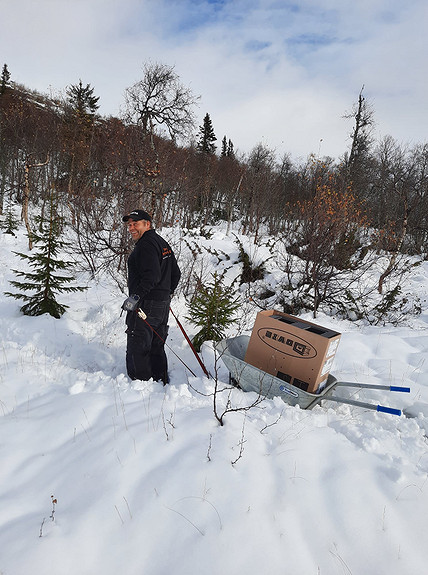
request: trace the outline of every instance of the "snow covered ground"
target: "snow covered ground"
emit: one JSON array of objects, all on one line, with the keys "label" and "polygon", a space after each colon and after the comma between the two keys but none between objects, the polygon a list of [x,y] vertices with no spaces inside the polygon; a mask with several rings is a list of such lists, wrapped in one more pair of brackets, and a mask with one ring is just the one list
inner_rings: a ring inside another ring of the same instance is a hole
[{"label": "snow covered ground", "polygon": [[[123,297],[117,287],[106,279],[88,282],[89,290],[57,297],[71,307],[59,321],[48,316],[33,318],[20,315],[19,302],[2,294],[10,289],[11,268],[20,269],[21,262],[11,251],[25,251],[26,237],[21,229],[17,238],[0,234],[0,575],[219,575],[417,575],[426,573],[428,558],[426,526],[428,503],[428,361],[428,262],[413,271],[410,288],[424,300],[423,313],[404,327],[372,327],[320,315],[316,322],[343,333],[332,372],[338,379],[411,387],[411,394],[344,388],[336,394],[407,410],[411,416],[394,416],[327,401],[310,411],[286,405],[281,399],[266,400],[248,412],[229,413],[222,428],[213,416],[213,380],[206,379],[172,317],[168,344],[197,374],[194,378],[170,351],[171,384],[166,387],[150,382],[132,382],[126,377],[124,320],[119,316]],[[191,334],[193,329],[185,320],[184,298],[174,299],[173,310]],[[255,398],[236,389],[231,393],[234,406],[244,405]],[[213,373],[214,359],[211,344],[201,350],[208,369]],[[220,230],[213,238],[213,246],[223,249],[227,240]],[[222,364],[219,378],[227,383],[228,373]]]}]

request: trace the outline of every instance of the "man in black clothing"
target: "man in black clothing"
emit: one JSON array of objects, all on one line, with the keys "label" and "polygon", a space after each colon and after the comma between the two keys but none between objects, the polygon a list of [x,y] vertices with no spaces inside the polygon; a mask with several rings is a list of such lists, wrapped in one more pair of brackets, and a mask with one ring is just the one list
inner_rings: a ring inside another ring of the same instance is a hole
[{"label": "man in black clothing", "polygon": [[129,232],[136,243],[133,250],[128,259],[128,284],[129,294],[139,296],[138,306],[148,317],[144,320],[134,311],[128,311],[126,319],[127,335],[126,363],[128,375],[132,379],[148,380],[152,377],[155,382],[161,380],[165,384],[169,382],[167,361],[164,345],[168,332],[168,321],[171,295],[177,287],[181,273],[174,254],[169,244],[153,230],[151,216],[143,210],[136,209],[124,216],[123,221],[127,223]]}]

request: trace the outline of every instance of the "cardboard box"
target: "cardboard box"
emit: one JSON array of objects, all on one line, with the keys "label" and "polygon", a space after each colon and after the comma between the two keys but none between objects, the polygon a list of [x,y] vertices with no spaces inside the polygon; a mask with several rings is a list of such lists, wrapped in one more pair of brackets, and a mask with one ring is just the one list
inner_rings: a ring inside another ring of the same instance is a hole
[{"label": "cardboard box", "polygon": [[275,310],[267,310],[258,313],[254,325],[245,357],[246,362],[303,390],[312,393],[320,392],[327,380],[339,342],[341,334],[318,325]]}]

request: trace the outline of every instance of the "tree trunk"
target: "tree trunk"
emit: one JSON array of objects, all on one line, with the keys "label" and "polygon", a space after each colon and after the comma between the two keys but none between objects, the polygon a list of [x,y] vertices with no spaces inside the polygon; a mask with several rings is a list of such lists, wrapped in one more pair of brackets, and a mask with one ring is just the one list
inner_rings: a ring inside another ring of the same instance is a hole
[{"label": "tree trunk", "polygon": [[383,285],[386,278],[390,275],[394,268],[397,259],[404,241],[407,232],[408,224],[408,217],[409,213],[407,198],[403,192],[404,210],[404,217],[402,229],[401,234],[398,241],[397,246],[392,253],[391,258],[387,267],[381,275],[379,279],[378,286],[378,293],[382,295],[383,289]]},{"label": "tree trunk", "polygon": [[29,222],[28,209],[30,193],[30,186],[29,177],[30,169],[32,168],[45,166],[49,161],[49,155],[45,162],[37,164],[31,164],[27,161],[25,165],[25,181],[24,190],[23,201],[22,205],[21,218],[25,223],[28,235],[29,241],[29,250],[33,249],[32,232],[31,227]]}]

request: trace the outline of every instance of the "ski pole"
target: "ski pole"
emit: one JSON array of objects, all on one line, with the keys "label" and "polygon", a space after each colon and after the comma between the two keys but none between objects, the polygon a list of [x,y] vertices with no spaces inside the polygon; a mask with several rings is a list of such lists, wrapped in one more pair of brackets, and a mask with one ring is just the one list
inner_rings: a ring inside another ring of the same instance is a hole
[{"label": "ski pole", "polygon": [[[179,360],[190,372],[195,378],[196,375],[189,367],[177,354],[166,342],[160,335],[151,325],[147,320],[147,316],[143,310],[137,306],[141,298],[136,294],[131,294],[124,302],[122,305],[122,310],[121,315],[123,311],[132,312],[136,312],[139,317],[143,320],[152,331],[163,343]],[[207,373],[205,370],[204,368],[204,372]]]},{"label": "ski pole", "polygon": [[196,375],[190,368],[177,354],[166,342],[150,324],[147,320],[147,316],[144,312],[144,311],[139,308],[138,308],[134,311],[136,311],[138,316],[149,326],[152,331],[163,343],[179,360],[190,372],[194,377],[198,377]]},{"label": "ski pole", "polygon": [[177,323],[183,334],[190,347],[199,363],[205,375],[206,375],[209,379],[210,375],[207,369],[196,351],[190,339],[184,329],[182,325],[173,311],[170,306],[170,310]]}]

